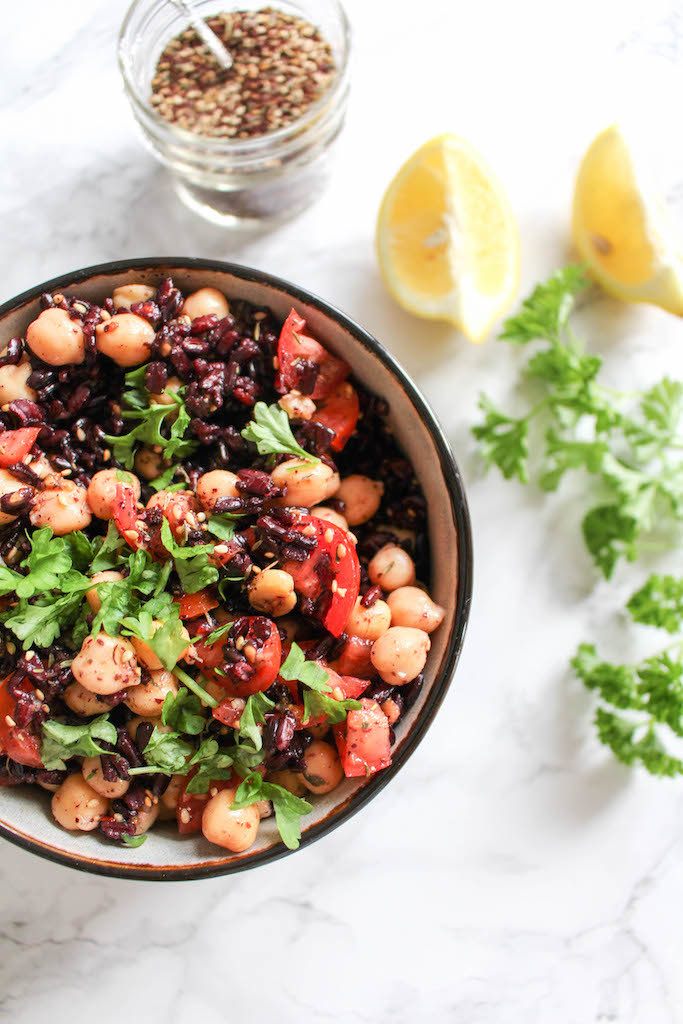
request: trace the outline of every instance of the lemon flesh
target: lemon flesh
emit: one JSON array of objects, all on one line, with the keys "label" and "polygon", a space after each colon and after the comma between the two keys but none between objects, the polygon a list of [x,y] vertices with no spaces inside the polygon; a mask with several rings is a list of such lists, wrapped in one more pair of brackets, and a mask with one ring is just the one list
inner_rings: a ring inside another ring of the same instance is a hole
[{"label": "lemon flesh", "polygon": [[444,134],[423,145],[400,169],[384,196],[377,223],[377,248],[380,268],[389,290],[400,305],[419,316],[453,322],[473,341],[484,340],[493,322],[508,308],[516,293],[519,279],[519,243],[517,227],[508,201],[499,183],[478,153],[461,138]]},{"label": "lemon flesh", "polygon": [[650,303],[683,316],[683,263],[674,243],[663,205],[647,193],[628,145],[617,126],[611,126],[597,137],[586,152],[577,175],[574,193],[572,224],[573,241],[581,257],[588,265],[593,275],[608,292],[625,301]]}]

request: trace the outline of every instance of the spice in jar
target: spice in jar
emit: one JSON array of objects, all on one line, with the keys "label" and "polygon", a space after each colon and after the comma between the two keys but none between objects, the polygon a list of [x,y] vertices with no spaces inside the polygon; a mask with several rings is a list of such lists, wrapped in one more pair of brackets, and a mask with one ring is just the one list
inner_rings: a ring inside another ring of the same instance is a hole
[{"label": "spice in jar", "polygon": [[208,25],[224,44],[232,56],[234,66],[224,71],[191,27],[170,41],[160,56],[151,85],[151,104],[161,117],[180,128],[201,135],[238,140],[261,136],[286,126],[300,118],[330,87],[337,70],[330,46],[315,26],[304,19],[270,8],[255,11],[237,11],[215,15],[206,19]]}]

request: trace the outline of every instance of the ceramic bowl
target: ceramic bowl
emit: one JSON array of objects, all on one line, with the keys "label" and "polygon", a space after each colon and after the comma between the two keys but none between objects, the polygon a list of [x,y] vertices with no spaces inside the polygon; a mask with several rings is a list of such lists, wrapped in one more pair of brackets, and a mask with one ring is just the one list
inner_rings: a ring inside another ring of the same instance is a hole
[{"label": "ceramic bowl", "polygon": [[[359,811],[393,779],[423,739],[449,687],[463,643],[471,599],[472,575],[472,545],[468,510],[462,479],[448,444],[430,408],[412,382],[381,343],[339,311],[303,289],[250,268],[198,259],[148,259],[107,263],[82,269],[36,286],[0,307],[0,348],[39,314],[39,297],[44,291],[74,293],[97,302],[112,294],[114,287],[135,281],[156,285],[160,278],[169,274],[184,292],[211,285],[227,295],[270,307],[283,320],[293,304],[306,319],[314,335],[351,365],[354,376],[371,391],[384,397],[390,405],[390,423],[399,444],[414,466],[427,499],[432,566],[431,595],[447,609],[444,622],[433,635],[421,696],[398,726],[392,766],[366,780],[346,780],[329,795],[315,798],[312,812],[303,821],[302,847],[323,837]],[[243,855],[231,855],[198,836],[180,837],[171,825],[156,826],[145,844],[135,849],[113,845],[95,833],[70,833],[58,827],[49,810],[49,795],[36,787],[0,787],[0,835],[25,849],[56,862],[90,872],[133,879],[182,880],[226,874],[268,863],[290,852],[280,841],[272,818],[263,821],[256,844]]]}]

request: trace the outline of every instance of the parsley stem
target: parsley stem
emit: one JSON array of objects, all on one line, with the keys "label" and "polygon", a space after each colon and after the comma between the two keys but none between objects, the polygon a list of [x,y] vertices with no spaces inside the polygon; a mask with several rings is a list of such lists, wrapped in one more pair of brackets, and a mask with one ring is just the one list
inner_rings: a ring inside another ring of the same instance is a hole
[{"label": "parsley stem", "polygon": [[161,767],[154,767],[145,765],[147,766],[129,768],[129,775],[155,774],[159,773],[171,776],[174,773]]},{"label": "parsley stem", "polygon": [[219,702],[214,699],[203,687],[186,672],[176,665],[173,671],[177,678],[184,683],[186,687],[192,691],[196,695],[207,705],[213,708],[217,707]]}]

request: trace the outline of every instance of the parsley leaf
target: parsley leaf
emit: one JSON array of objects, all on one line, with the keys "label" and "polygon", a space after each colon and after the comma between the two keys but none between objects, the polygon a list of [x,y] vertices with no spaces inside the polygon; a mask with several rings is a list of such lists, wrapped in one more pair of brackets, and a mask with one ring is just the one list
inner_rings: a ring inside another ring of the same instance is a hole
[{"label": "parsley leaf", "polygon": [[303,695],[304,711],[304,724],[323,715],[329,724],[335,724],[345,721],[349,711],[358,709],[362,706],[359,701],[352,699],[337,700],[333,697],[311,690],[305,690]]},{"label": "parsley leaf", "polygon": [[207,725],[207,721],[200,698],[185,687],[180,687],[176,696],[170,692],[166,695],[161,713],[162,724],[168,725],[179,733],[194,735],[200,734]]},{"label": "parsley leaf", "polygon": [[233,538],[235,528],[234,523],[234,519],[240,518],[239,516],[235,517],[225,514],[221,515],[214,515],[209,518],[206,524],[208,531],[216,536],[221,540],[228,541]]},{"label": "parsley leaf", "polygon": [[301,648],[293,642],[289,653],[279,672],[280,677],[288,681],[300,681],[311,689],[320,692],[329,692],[328,673],[324,668],[314,661],[307,661]]},{"label": "parsley leaf", "polygon": [[[160,448],[164,461],[180,460],[197,449],[199,442],[184,438],[191,419],[183,398],[184,387],[177,393],[167,389],[164,393],[170,400],[169,404],[143,404],[142,389],[138,386],[140,378],[135,378],[136,387],[124,393],[123,400],[130,407],[120,414],[124,420],[139,421],[132,431],[123,435],[105,435],[115,460],[129,470],[133,469],[136,447],[142,444]],[[127,380],[133,377],[129,374]]]},{"label": "parsley leaf", "polygon": [[482,442],[482,454],[487,463],[497,465],[506,480],[516,476],[524,484],[528,479],[527,463],[528,455],[528,418],[513,419],[498,410],[487,396],[481,394],[478,407],[485,413],[484,423],[472,428],[473,437]]},{"label": "parsley leaf", "polygon": [[301,835],[300,816],[310,813],[312,807],[309,802],[296,796],[280,786],[264,781],[259,772],[253,772],[242,781],[237,790],[231,809],[240,809],[263,800],[271,800],[275,813],[276,823],[283,841],[290,850],[298,849]]},{"label": "parsley leaf", "polygon": [[196,767],[197,771],[189,780],[186,787],[186,793],[206,793],[212,781],[229,780],[232,774],[233,758],[229,752],[221,748],[216,740],[211,737],[203,741],[188,763],[188,769]]},{"label": "parsley leaf", "polygon": [[179,603],[171,601],[171,595],[165,593],[143,605],[136,616],[125,616],[120,622],[125,632],[146,642],[162,663],[163,667],[168,671],[172,671],[175,667],[179,657],[189,644],[189,640],[180,618]]},{"label": "parsley leaf", "polygon": [[240,716],[240,720],[238,729],[240,741],[244,740],[249,742],[255,751],[260,751],[262,747],[262,736],[258,725],[265,723],[265,712],[274,707],[274,702],[261,692],[252,695],[247,699],[245,707]]},{"label": "parsley leaf", "polygon": [[650,576],[642,588],[632,595],[626,606],[634,621],[664,629],[673,634],[683,629],[683,578],[676,578],[670,575],[654,575]]},{"label": "parsley leaf", "polygon": [[253,414],[253,420],[241,432],[241,436],[246,440],[254,442],[257,446],[258,453],[262,455],[283,453],[292,455],[312,463],[320,463],[320,458],[307,452],[297,443],[291,430],[288,417],[284,410],[276,403],[268,407],[264,402],[257,402],[254,407]]},{"label": "parsley leaf", "polygon": [[[162,732],[156,725],[145,748],[142,753],[148,765],[164,774],[185,774],[187,770],[187,762],[189,757],[193,752],[192,746],[182,738],[178,732]],[[130,774],[145,774],[146,768],[144,767],[130,769]]]},{"label": "parsley leaf", "polygon": [[92,574],[113,569],[119,565],[122,560],[118,553],[125,546],[125,541],[118,531],[113,520],[109,520],[107,535],[103,538],[97,538],[93,546],[94,547],[100,542],[90,568]]},{"label": "parsley leaf", "polygon": [[83,725],[75,726],[66,725],[54,720],[45,721],[42,725],[41,759],[46,770],[65,770],[66,761],[76,756],[87,757],[97,756],[106,751],[94,741],[98,740],[116,744],[117,736],[116,729],[105,714]]},{"label": "parsley leaf", "polygon": [[168,521],[164,519],[161,525],[161,537],[163,545],[171,555],[184,592],[188,594],[195,593],[216,582],[219,576],[217,567],[209,562],[209,554],[213,552],[213,544],[186,546],[179,545],[174,537]]},{"label": "parsley leaf", "polygon": [[49,596],[38,600],[32,604],[25,600],[2,616],[4,623],[23,643],[23,649],[28,650],[34,647],[49,648],[64,629],[74,625],[82,607],[84,592],[90,583],[87,579],[80,592],[69,593],[56,599]]}]

